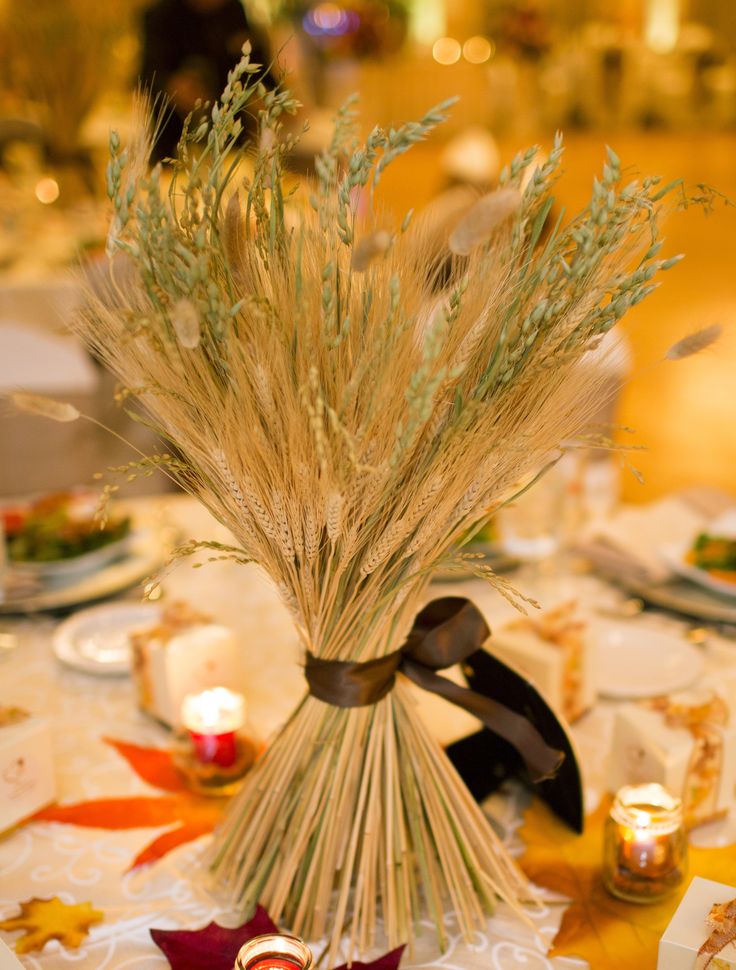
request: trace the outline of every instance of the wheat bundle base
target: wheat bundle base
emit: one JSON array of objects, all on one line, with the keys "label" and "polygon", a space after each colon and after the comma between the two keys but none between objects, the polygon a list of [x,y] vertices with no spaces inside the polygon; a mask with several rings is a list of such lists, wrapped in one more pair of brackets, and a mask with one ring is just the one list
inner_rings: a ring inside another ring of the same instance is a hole
[{"label": "wheat bundle base", "polygon": [[444,913],[452,908],[466,937],[481,928],[499,896],[518,909],[520,900],[529,896],[526,880],[505,853],[489,823],[442,750],[415,713],[413,701],[402,684],[390,696],[370,707],[347,710],[328,706],[308,696],[251,775],[217,838],[213,867],[219,882],[226,886],[232,898],[247,911],[260,901],[274,917],[307,939],[332,938],[328,966],[337,964],[341,930],[346,934],[353,957],[375,945],[378,917],[391,947],[412,939],[418,919],[428,912],[435,921],[442,947]]},{"label": "wheat bundle base", "polygon": [[[500,187],[449,224],[409,212],[397,226],[371,207],[383,170],[443,120],[446,104],[395,130],[374,129],[362,143],[350,104],[338,114],[332,144],[316,161],[316,178],[303,194],[288,192],[283,161],[297,139],[282,128],[283,117],[297,107],[286,90],[266,91],[246,51],[218,103],[186,129],[167,189],[159,167],[148,173],[148,128],[125,149],[114,132],[106,185],[115,210],[107,248],[132,266],[128,282],[90,300],[75,325],[82,338],[121,379],[120,402],[158,432],[165,443],[159,454],[135,459],[123,471],[128,477],[163,470],[196,496],[234,536],[233,545],[193,541],[182,548],[183,555],[203,546],[214,556],[259,563],[275,582],[293,616],[305,651],[325,661],[365,662],[396,650],[407,635],[435,569],[470,568],[506,596],[511,593],[489,569],[458,550],[473,532],[550,464],[597,410],[605,376],[588,354],[625,313],[652,292],[654,276],[677,261],[660,257],[659,225],[670,189],[655,178],[623,180],[617,156],[610,149],[588,207],[566,222],[550,218],[563,147],[558,137],[546,161],[537,165],[535,149],[519,154],[503,172]],[[346,932],[352,958],[371,943],[379,916],[392,944],[410,939],[416,919],[429,912],[442,939],[442,914],[452,908],[469,935],[498,897],[521,911],[528,887],[415,711],[401,680],[386,698],[369,707],[342,709],[307,696],[254,770],[215,839],[212,871],[244,910],[261,901],[296,933],[329,938],[331,967]],[[247,178],[239,178],[241,113],[257,95],[259,131]]]}]

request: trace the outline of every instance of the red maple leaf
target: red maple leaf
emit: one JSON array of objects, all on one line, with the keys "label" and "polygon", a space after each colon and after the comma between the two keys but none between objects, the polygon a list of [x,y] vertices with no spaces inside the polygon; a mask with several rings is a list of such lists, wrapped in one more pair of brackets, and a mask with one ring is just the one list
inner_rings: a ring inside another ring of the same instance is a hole
[{"label": "red maple leaf", "polygon": [[[232,970],[235,960],[240,949],[247,941],[258,935],[269,933],[278,933],[278,929],[270,918],[266,910],[259,906],[256,910],[254,916],[239,927],[231,929],[223,927],[213,921],[198,931],[182,930],[171,931],[152,928],[150,932],[153,939],[166,956],[173,970],[198,970],[205,966],[210,970]],[[402,946],[369,963],[353,962],[350,970],[398,970],[404,947]],[[348,970],[347,964],[337,970]]]},{"label": "red maple leaf", "polygon": [[167,958],[173,970],[200,970],[205,966],[210,970],[232,970],[237,954],[244,943],[258,935],[278,932],[277,928],[263,908],[259,906],[251,919],[239,927],[232,929],[222,927],[213,921],[198,931],[180,930],[172,931],[153,928],[150,931],[151,936]]},{"label": "red maple leaf", "polygon": [[169,794],[160,796],[134,796],[98,799],[66,805],[52,805],[35,814],[29,821],[52,821],[88,827],[112,830],[170,826],[168,830],[149,843],[134,859],[128,869],[133,869],[161,858],[174,849],[212,831],[219,820],[226,804],[226,799],[199,796],[188,789],[181,775],[174,766],[171,753],[162,749],[144,747],[109,738],[104,738],[130,765],[139,777],[149,784]]}]

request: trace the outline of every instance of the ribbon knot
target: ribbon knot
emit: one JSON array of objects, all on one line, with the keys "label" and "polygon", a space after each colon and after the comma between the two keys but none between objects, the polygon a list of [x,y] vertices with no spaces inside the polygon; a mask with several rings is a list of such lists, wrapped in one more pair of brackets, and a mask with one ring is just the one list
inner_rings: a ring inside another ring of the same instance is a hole
[{"label": "ribbon knot", "polygon": [[736,899],[722,904],[714,904],[706,920],[706,924],[712,929],[708,938],[698,951],[694,970],[707,970],[713,960],[728,944],[736,941]]},{"label": "ribbon knot", "polygon": [[309,691],[315,698],[332,705],[346,708],[372,705],[387,696],[394,687],[397,673],[401,673],[423,689],[439,695],[472,714],[486,726],[512,744],[521,755],[533,779],[539,781],[552,777],[560,766],[563,756],[561,752],[549,746],[529,720],[490,698],[441,676],[436,672],[462,662],[480,649],[491,632],[480,611],[467,599],[459,597],[443,597],[430,602],[417,616],[405,643],[392,654],[364,662],[326,660],[308,652],[305,670]]}]

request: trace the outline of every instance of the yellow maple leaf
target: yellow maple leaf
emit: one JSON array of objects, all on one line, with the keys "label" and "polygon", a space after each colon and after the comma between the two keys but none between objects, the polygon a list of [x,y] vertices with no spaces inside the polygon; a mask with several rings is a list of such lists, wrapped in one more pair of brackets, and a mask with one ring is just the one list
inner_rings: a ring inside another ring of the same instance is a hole
[{"label": "yellow maple leaf", "polygon": [[70,948],[78,948],[89,933],[90,927],[104,919],[103,913],[94,909],[91,903],[66,904],[57,897],[49,899],[40,899],[34,897],[20,904],[21,911],[19,915],[0,922],[0,930],[9,931],[24,930],[25,934],[16,941],[15,950],[21,954],[36,950],[41,950],[48,941],[55,939]]},{"label": "yellow maple leaf", "polygon": [[[550,956],[576,956],[586,960],[594,970],[619,970],[623,967],[639,970],[656,970],[658,942],[690,882],[688,877],[680,889],[664,900],[653,904],[635,904],[616,899],[605,890],[602,879],[603,827],[612,800],[606,797],[594,813],[587,817],[584,834],[579,835],[570,830],[539,800],[535,798],[527,812],[519,832],[526,845],[525,855],[520,859],[521,866],[534,883],[571,899],[554,940]],[[731,885],[736,875],[736,845],[718,848],[700,848],[690,845],[689,877],[698,876]],[[704,924],[703,940],[708,932]]]}]

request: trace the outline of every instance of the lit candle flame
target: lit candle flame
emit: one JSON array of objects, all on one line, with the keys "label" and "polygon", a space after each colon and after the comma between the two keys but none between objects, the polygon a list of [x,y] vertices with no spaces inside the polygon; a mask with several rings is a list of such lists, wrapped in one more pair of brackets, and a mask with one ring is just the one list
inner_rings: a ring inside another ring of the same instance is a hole
[{"label": "lit candle flame", "polygon": [[182,722],[187,729],[201,734],[220,734],[240,730],[245,720],[245,703],[242,695],[222,687],[218,687],[185,696],[182,706]]}]

